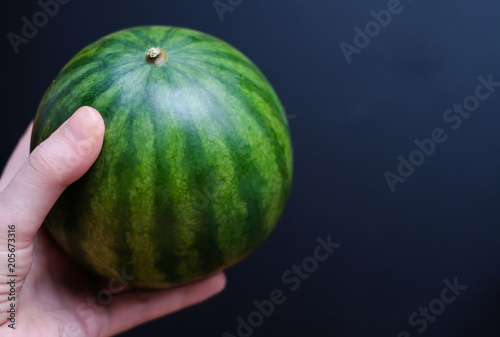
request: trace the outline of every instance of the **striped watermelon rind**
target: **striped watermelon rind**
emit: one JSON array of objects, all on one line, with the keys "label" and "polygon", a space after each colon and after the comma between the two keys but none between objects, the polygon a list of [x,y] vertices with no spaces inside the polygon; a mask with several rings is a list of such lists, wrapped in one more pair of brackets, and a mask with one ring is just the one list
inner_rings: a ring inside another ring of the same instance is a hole
[{"label": "striped watermelon rind", "polygon": [[[236,263],[260,246],[273,230],[283,211],[290,192],[292,176],[292,151],[288,125],[281,103],[269,82],[253,63],[239,51],[215,37],[186,28],[159,26],[146,26],[122,30],[106,36],[83,49],[63,68],[46,92],[38,108],[32,133],[31,150],[47,138],[80,106],[92,106],[100,112],[106,124],[106,131],[101,154],[88,172],[64,192],[47,217],[45,223],[51,234],[67,253],[88,269],[108,279],[122,270],[135,277],[129,285],[157,289],[195,280]],[[163,49],[169,55],[165,63],[158,65],[145,62],[146,53],[151,47]]]}]

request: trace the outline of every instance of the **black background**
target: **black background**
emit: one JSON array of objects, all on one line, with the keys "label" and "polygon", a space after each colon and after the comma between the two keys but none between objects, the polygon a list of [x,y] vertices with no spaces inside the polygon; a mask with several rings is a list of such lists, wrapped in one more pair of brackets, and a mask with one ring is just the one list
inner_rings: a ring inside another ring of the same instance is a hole
[{"label": "black background", "polygon": [[[245,319],[255,308],[252,302],[266,300],[273,289],[282,289],[287,298],[261,326],[254,329],[252,336],[397,336],[402,330],[413,336],[500,336],[499,208],[500,90],[496,91],[456,130],[443,121],[443,113],[475,92],[479,76],[500,81],[500,3],[493,1],[459,1],[401,0],[402,11],[348,63],[339,46],[341,42],[353,43],[355,26],[362,27],[374,18],[369,13],[387,8],[388,1],[245,0],[219,18],[210,0],[194,1],[71,0],[15,54],[7,37],[8,32],[21,33],[23,15],[31,19],[40,8],[35,0],[3,3],[1,7],[1,68],[3,84],[0,128],[2,164],[6,160],[35,112],[41,96],[62,66],[84,46],[111,32],[132,26],[156,24],[190,27],[217,36],[241,50],[266,74],[286,107],[293,140],[295,168],[292,194],[282,219],[268,241],[246,260],[227,270],[228,286],[223,293],[204,303],[133,329],[121,336],[223,336],[224,331],[237,336],[238,315]],[[429,138],[433,129],[442,128],[449,137],[392,193],[384,177],[384,171],[397,172],[399,154],[406,158],[416,147],[414,139]],[[282,280],[282,274],[314,253],[317,237],[328,238],[342,245],[292,292]],[[469,286],[420,333],[408,321],[411,314],[439,298],[445,279],[452,281]]]}]

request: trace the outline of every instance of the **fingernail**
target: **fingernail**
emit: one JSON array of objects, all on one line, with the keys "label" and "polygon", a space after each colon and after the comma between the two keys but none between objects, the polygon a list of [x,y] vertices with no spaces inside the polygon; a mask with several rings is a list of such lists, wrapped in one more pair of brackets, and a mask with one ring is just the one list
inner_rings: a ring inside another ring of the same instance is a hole
[{"label": "fingernail", "polygon": [[80,142],[89,138],[94,134],[96,128],[97,120],[94,112],[88,107],[82,107],[77,110],[68,121],[66,124],[65,129],[69,137],[71,137],[76,143]]}]

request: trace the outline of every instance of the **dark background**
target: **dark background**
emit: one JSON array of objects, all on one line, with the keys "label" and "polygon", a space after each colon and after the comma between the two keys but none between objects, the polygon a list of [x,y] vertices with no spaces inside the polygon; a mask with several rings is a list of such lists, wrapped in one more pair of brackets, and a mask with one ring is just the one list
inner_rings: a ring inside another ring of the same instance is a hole
[{"label": "dark background", "polygon": [[[474,93],[480,75],[500,81],[500,3],[493,1],[459,1],[401,0],[402,12],[393,16],[391,22],[348,64],[338,45],[342,42],[353,44],[355,26],[362,27],[374,18],[369,13],[387,8],[388,1],[245,0],[219,18],[210,0],[199,1],[74,1],[61,5],[59,11],[16,55],[7,38],[8,32],[21,33],[23,15],[30,19],[41,8],[35,0],[1,4],[2,114],[0,127],[2,165],[34,114],[42,94],[64,64],[84,46],[115,30],[139,25],[160,24],[193,28],[220,37],[245,53],[266,74],[286,107],[293,140],[295,168],[292,195],[282,219],[268,241],[249,258],[227,270],[228,286],[223,293],[204,303],[133,329],[122,336],[221,336],[226,332],[237,335],[238,315],[245,319],[255,308],[252,302],[266,300],[273,289],[282,289],[287,298],[261,326],[254,329],[252,336],[397,336],[402,331],[409,332],[400,336],[500,336],[499,206],[500,90],[496,91],[454,131],[442,120],[445,111]],[[449,137],[392,193],[384,177],[384,171],[397,172],[399,154],[406,158],[416,147],[414,139],[430,138],[433,129],[442,128]],[[293,292],[282,280],[282,274],[314,253],[317,237],[328,238],[342,245]],[[420,333],[408,321],[411,314],[439,299],[445,280],[454,281],[469,286]]]}]

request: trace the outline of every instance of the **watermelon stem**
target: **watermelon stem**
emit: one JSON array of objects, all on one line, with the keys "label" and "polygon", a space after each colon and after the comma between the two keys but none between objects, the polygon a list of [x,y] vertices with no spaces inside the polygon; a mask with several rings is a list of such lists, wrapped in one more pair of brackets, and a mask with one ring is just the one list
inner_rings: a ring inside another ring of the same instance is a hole
[{"label": "watermelon stem", "polygon": [[165,50],[158,48],[154,47],[149,49],[146,53],[145,59],[148,63],[159,66],[166,62],[168,58],[168,55]]}]

